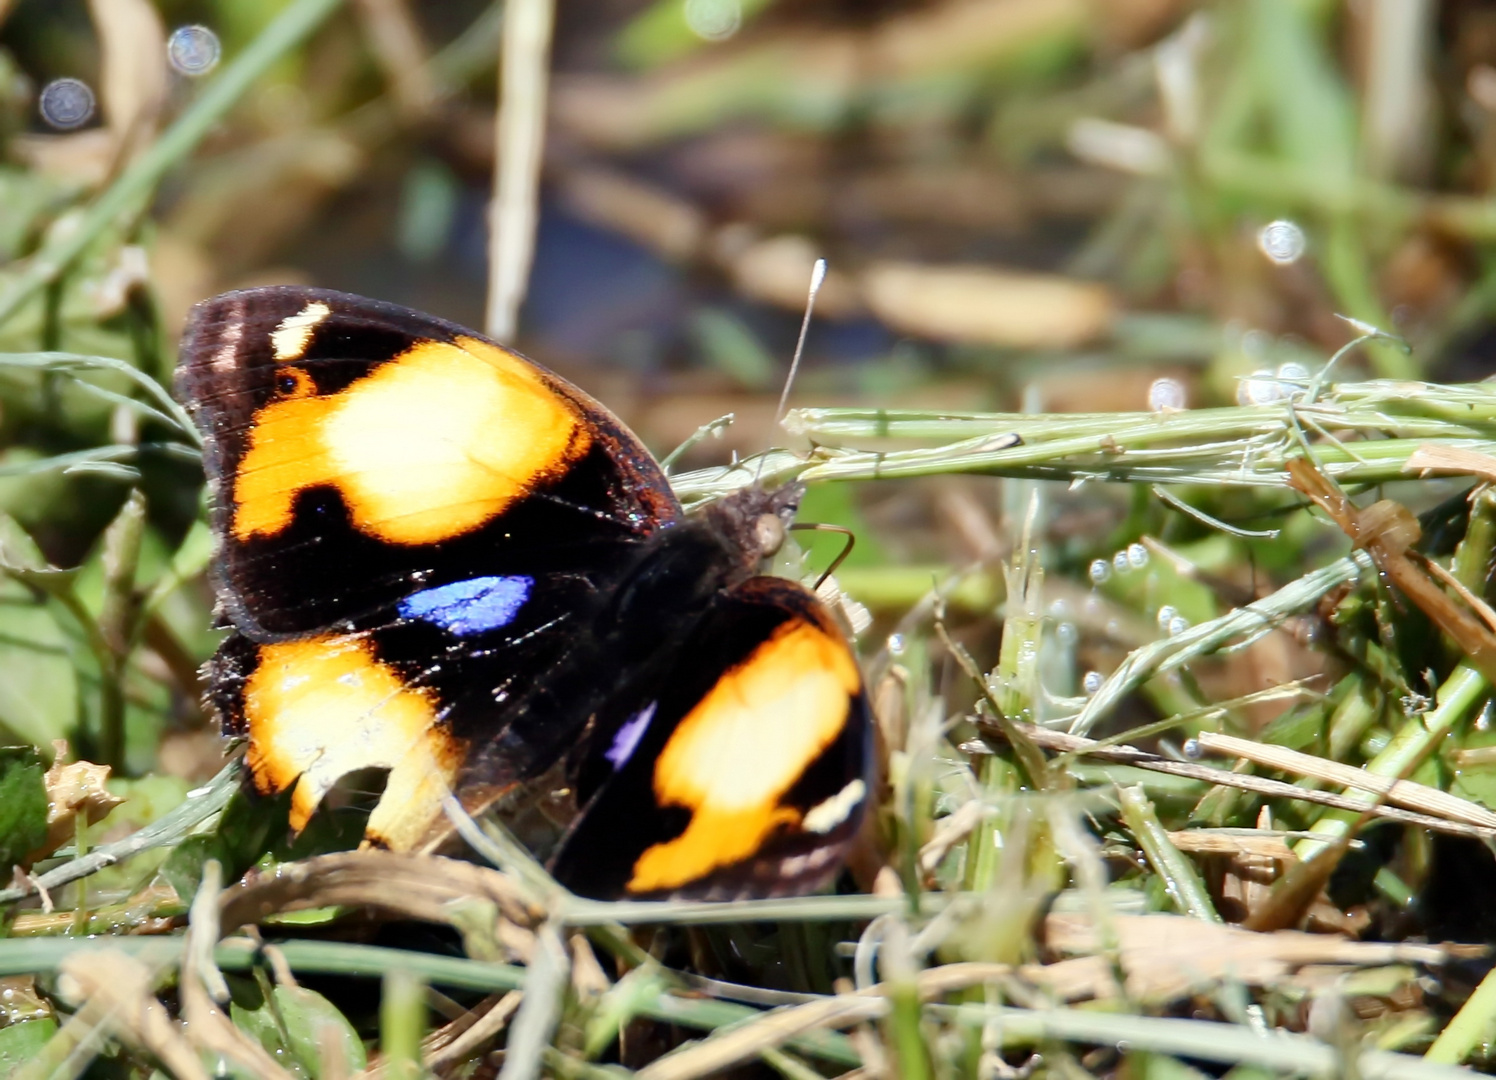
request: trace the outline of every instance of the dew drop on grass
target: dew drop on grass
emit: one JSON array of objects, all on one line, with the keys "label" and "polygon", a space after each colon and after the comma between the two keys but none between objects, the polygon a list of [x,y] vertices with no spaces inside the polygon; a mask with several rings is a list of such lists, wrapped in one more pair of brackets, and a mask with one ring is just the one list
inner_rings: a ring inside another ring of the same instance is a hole
[{"label": "dew drop on grass", "polygon": [[1282,391],[1270,369],[1259,369],[1238,382],[1237,391],[1238,404],[1245,406],[1269,404],[1282,399]]},{"label": "dew drop on grass", "polygon": [[1125,573],[1131,568],[1127,552],[1125,549],[1115,553],[1112,562],[1115,569],[1118,573]]},{"label": "dew drop on grass", "polygon": [[1084,675],[1082,681],[1082,688],[1087,695],[1094,695],[1102,686],[1104,679],[1100,672],[1093,670],[1089,670]]},{"label": "dew drop on grass", "polygon": [[39,100],[39,110],[42,117],[52,127],[62,130],[76,129],[86,123],[95,112],[95,98],[92,90],[86,83],[74,78],[61,78],[48,83],[42,90]]},{"label": "dew drop on grass", "polygon": [[1280,265],[1288,265],[1294,263],[1304,254],[1307,244],[1306,238],[1302,228],[1292,221],[1280,219],[1272,222],[1262,228],[1258,235],[1258,245],[1263,254],[1274,263]]},{"label": "dew drop on grass", "polygon": [[1183,383],[1174,378],[1158,378],[1151,383],[1148,393],[1148,408],[1154,412],[1183,410],[1186,406],[1186,395]]},{"label": "dew drop on grass", "polygon": [[894,633],[889,635],[887,642],[887,648],[890,654],[894,656],[902,656],[906,649],[906,641],[903,633]]},{"label": "dew drop on grass", "polygon": [[1178,614],[1177,609],[1171,605],[1165,604],[1157,611],[1157,623],[1160,629],[1166,629],[1170,623]]},{"label": "dew drop on grass", "polygon": [[1149,559],[1149,553],[1146,547],[1140,543],[1132,543],[1126,550],[1126,556],[1129,566],[1134,569],[1142,569],[1148,565]]},{"label": "dew drop on grass", "polygon": [[1078,639],[1079,635],[1075,624],[1067,621],[1059,623],[1056,628],[1056,638],[1062,644],[1068,646],[1074,645]]},{"label": "dew drop on grass", "polygon": [[171,35],[167,44],[168,59],[172,67],[181,74],[191,77],[198,77],[208,74],[216,67],[221,56],[221,46],[217,35],[205,26],[189,25],[176,29]]},{"label": "dew drop on grass", "polygon": [[1166,628],[1170,636],[1180,635],[1189,629],[1191,625],[1188,619],[1181,615],[1176,615],[1169,622]]},{"label": "dew drop on grass", "polygon": [[1112,566],[1108,560],[1098,558],[1091,562],[1088,569],[1089,576],[1094,585],[1101,585],[1110,579],[1112,572]]}]

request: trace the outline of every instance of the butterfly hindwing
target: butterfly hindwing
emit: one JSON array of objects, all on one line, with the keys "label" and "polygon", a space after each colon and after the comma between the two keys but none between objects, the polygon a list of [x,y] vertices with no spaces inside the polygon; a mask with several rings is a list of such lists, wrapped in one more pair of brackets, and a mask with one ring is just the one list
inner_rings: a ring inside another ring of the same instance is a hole
[{"label": "butterfly hindwing", "polygon": [[819,886],[833,873],[858,830],[868,796],[871,746],[868,708],[857,664],[842,634],[818,600],[802,586],[779,578],[755,577],[724,593],[645,693],[615,699],[593,735],[579,770],[577,796],[584,810],[553,861],[552,871],[568,887],[587,896],[726,898],[800,893]]}]

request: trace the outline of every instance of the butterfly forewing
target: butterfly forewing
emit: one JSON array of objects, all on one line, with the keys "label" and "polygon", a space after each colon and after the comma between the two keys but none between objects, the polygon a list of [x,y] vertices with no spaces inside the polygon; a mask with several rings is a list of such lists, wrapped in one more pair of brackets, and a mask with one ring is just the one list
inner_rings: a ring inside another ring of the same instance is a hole
[{"label": "butterfly forewing", "polygon": [[609,564],[611,546],[635,542],[680,515],[661,472],[635,437],[602,406],[533,362],[452,324],[394,306],[323,290],[277,287],[225,294],[195,308],[185,334],[177,379],[178,391],[205,435],[213,518],[220,540],[221,595],[237,628],[260,639],[316,631],[396,604],[412,591],[487,576],[497,564],[512,576],[592,575]]}]

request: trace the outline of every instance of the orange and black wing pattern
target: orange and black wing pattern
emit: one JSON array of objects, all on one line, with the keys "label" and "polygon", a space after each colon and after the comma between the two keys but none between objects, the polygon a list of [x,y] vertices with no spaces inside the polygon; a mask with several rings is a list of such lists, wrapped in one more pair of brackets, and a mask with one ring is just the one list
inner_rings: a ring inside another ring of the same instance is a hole
[{"label": "orange and black wing pattern", "polygon": [[798,584],[757,575],[767,536],[782,536],[799,502],[799,488],[746,489],[686,518],[658,466],[632,434],[602,406],[548,370],[465,329],[404,308],[326,290],[279,286],[226,294],[199,305],[190,318],[177,375],[178,391],[204,434],[221,615],[230,633],[212,662],[210,697],[227,733],[246,741],[245,764],[259,792],[291,794],[291,827],[301,830],[342,776],[383,769],[387,783],[366,824],[365,841],[403,850],[431,847],[449,833],[442,806],[449,793],[472,811],[560,764],[582,808],[552,863],[561,882],[590,897],[765,896],[808,891],[830,878],[857,829],[868,794],[869,719],[860,675],[848,643],[812,594]]},{"label": "orange and black wing pattern", "polygon": [[[177,390],[204,434],[220,604],[232,633],[212,664],[212,700],[229,733],[247,739],[247,762],[257,788],[269,794],[293,787],[292,823],[300,828],[341,775],[365,768],[390,769],[388,785],[369,825],[370,838],[399,848],[419,844],[475,747],[493,738],[516,714],[510,703],[538,672],[551,669],[646,539],[680,514],[655,461],[617,419],[575,387],[518,354],[454,325],[393,305],[323,290],[278,286],[224,294],[193,309],[177,373]],[[513,756],[498,783],[547,765]]]},{"label": "orange and black wing pattern", "polygon": [[869,711],[858,667],[843,635],[818,600],[802,586],[783,579],[760,576],[724,592],[648,686],[614,699],[593,737],[576,779],[584,809],[553,861],[552,871],[579,894],[596,897],[730,899],[796,894],[816,889],[832,877],[859,829],[869,797],[872,752]]},{"label": "orange and black wing pattern", "polygon": [[221,542],[221,596],[236,627],[261,639],[294,636],[349,621],[403,598],[415,587],[483,577],[497,564],[540,571],[601,566],[608,545],[636,541],[679,516],[679,509],[658,466],[634,436],[601,405],[536,363],[458,326],[413,311],[351,295],[309,288],[269,287],[224,294],[197,306],[188,319],[176,388],[204,434],[214,524]]}]

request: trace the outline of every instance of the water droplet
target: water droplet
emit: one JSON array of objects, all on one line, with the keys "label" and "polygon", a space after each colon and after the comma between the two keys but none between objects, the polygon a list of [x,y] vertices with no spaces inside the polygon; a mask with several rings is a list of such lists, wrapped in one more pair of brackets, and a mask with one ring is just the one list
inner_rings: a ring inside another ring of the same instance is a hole
[{"label": "water droplet", "polygon": [[1174,378],[1158,378],[1151,383],[1148,393],[1148,406],[1151,411],[1181,410],[1186,407],[1186,393],[1183,383]]},{"label": "water droplet", "polygon": [[1290,361],[1280,365],[1277,371],[1277,375],[1280,380],[1293,381],[1307,381],[1310,377],[1309,369],[1304,364]]},{"label": "water droplet", "polygon": [[1183,633],[1190,628],[1191,625],[1188,619],[1181,615],[1177,615],[1168,622],[1166,629],[1170,636],[1174,636]]},{"label": "water droplet", "polygon": [[205,26],[189,25],[176,29],[171,35],[167,45],[168,59],[172,67],[181,74],[191,77],[198,77],[208,74],[217,66],[221,55],[221,46],[217,35]]},{"label": "water droplet", "polygon": [[742,25],[742,12],[740,0],[686,0],[684,7],[685,21],[693,33],[708,41],[723,41],[735,35]]},{"label": "water droplet", "polygon": [[1262,228],[1258,235],[1258,245],[1263,254],[1275,264],[1286,265],[1296,262],[1304,253],[1307,243],[1303,230],[1294,222],[1280,219],[1272,222]]},{"label": "water droplet", "polygon": [[1185,741],[1182,747],[1182,752],[1187,758],[1194,759],[1198,759],[1202,757],[1204,752],[1197,739],[1192,738]]},{"label": "water droplet", "polygon": [[1177,614],[1177,609],[1171,605],[1165,604],[1157,611],[1157,623],[1161,629],[1167,627],[1169,623]]},{"label": "water droplet", "polygon": [[1056,628],[1056,638],[1062,644],[1068,646],[1074,645],[1078,639],[1079,635],[1076,625],[1070,622],[1060,622]]},{"label": "water droplet", "polygon": [[1088,569],[1090,580],[1096,585],[1101,585],[1110,579],[1112,572],[1112,566],[1108,560],[1098,558],[1091,562]]},{"label": "water droplet", "polygon": [[1064,618],[1069,612],[1069,604],[1064,598],[1057,598],[1049,604],[1048,613],[1051,618],[1058,619]]},{"label": "water droplet", "polygon": [[894,633],[889,635],[887,642],[887,647],[890,654],[896,656],[902,655],[906,649],[906,641],[903,633]]},{"label": "water droplet", "polygon": [[53,127],[63,130],[71,130],[80,127],[91,118],[95,110],[95,99],[91,88],[80,80],[72,78],[61,78],[48,83],[42,90],[39,100],[39,111],[44,120]]},{"label": "water droplet", "polygon": [[1104,682],[1104,678],[1100,672],[1093,670],[1089,670],[1084,675],[1082,679],[1082,688],[1087,695],[1093,695],[1100,689]]},{"label": "water droplet", "polygon": [[1259,369],[1246,378],[1239,381],[1237,395],[1238,403],[1242,405],[1256,405],[1271,404],[1285,400],[1287,396],[1284,388],[1270,369]]},{"label": "water droplet", "polygon": [[1126,550],[1126,557],[1129,565],[1134,569],[1141,569],[1147,566],[1149,561],[1149,553],[1146,547],[1140,543],[1132,543]]},{"label": "water droplet", "polygon": [[1119,573],[1124,573],[1131,569],[1126,549],[1117,551],[1114,555],[1112,561],[1115,570]]}]

